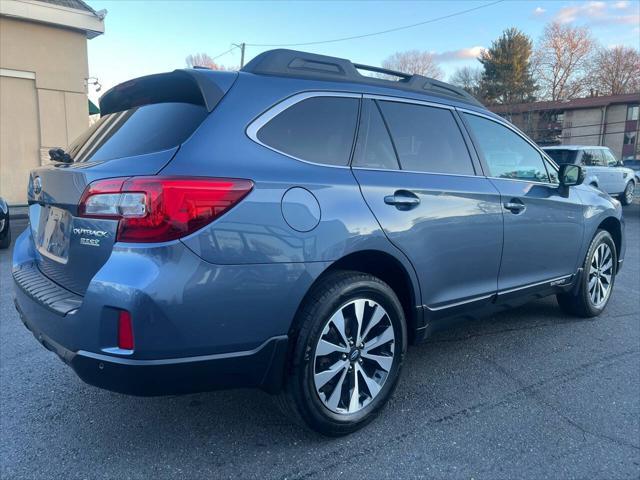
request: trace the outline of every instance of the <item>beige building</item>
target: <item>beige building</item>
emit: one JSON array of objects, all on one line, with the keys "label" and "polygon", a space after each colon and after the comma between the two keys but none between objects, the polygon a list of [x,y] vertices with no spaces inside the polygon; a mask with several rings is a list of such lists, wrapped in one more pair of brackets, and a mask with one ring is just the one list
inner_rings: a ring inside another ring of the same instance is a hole
[{"label": "beige building", "polygon": [[494,112],[508,119],[526,133],[540,145],[597,145],[609,147],[618,159],[629,159],[640,158],[640,93],[604,96],[597,95],[565,101],[552,101],[507,105],[496,105],[488,107]]},{"label": "beige building", "polygon": [[87,128],[89,120],[87,89],[88,72],[87,41],[103,33],[105,12],[96,12],[81,0],[0,0],[0,195],[13,205],[26,203],[26,189],[29,170],[49,161],[48,150],[53,147],[65,147]]}]

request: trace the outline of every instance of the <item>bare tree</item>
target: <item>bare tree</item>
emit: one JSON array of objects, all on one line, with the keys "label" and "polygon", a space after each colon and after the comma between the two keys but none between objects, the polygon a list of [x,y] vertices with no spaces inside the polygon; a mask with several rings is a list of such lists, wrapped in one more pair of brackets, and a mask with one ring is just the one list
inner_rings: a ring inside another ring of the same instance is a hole
[{"label": "bare tree", "polygon": [[618,46],[610,49],[602,48],[597,50],[593,57],[590,70],[590,77],[594,88],[598,90],[601,94],[612,95],[640,92],[640,52],[634,48],[621,46]]},{"label": "bare tree", "polygon": [[449,80],[450,83],[462,88],[477,98],[482,98],[482,69],[465,66],[466,67],[459,68],[453,73]]},{"label": "bare tree", "polygon": [[543,98],[555,101],[573,98],[585,92],[590,53],[594,50],[595,44],[588,28],[553,22],[547,24],[541,37],[534,51],[533,60],[534,73]]},{"label": "bare tree", "polygon": [[443,79],[444,73],[438,65],[433,55],[429,52],[416,50],[411,51],[397,52],[388,57],[382,62],[382,66],[387,69],[399,71],[404,73],[417,74],[437,79]]},{"label": "bare tree", "polygon": [[198,67],[203,67],[208,68],[212,70],[226,70],[223,66],[216,63],[208,54],[205,53],[189,54],[185,59],[186,63],[189,68]]}]

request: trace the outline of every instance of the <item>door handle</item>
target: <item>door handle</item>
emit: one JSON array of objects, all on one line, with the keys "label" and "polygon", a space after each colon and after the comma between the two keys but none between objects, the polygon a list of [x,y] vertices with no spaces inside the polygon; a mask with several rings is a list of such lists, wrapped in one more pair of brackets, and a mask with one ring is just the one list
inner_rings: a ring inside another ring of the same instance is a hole
[{"label": "door handle", "polygon": [[510,211],[511,213],[516,214],[523,213],[521,212],[525,211],[526,207],[522,202],[522,201],[516,198],[514,198],[504,204],[504,208]]},{"label": "door handle", "polygon": [[408,210],[413,208],[417,206],[420,202],[419,197],[412,192],[405,190],[397,190],[393,195],[389,195],[384,197],[385,204],[394,206],[400,210]]}]

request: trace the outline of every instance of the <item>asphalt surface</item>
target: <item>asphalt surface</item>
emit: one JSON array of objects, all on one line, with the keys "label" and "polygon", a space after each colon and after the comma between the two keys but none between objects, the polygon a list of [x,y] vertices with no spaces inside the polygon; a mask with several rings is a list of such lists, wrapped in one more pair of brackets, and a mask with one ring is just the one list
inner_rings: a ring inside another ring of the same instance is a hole
[{"label": "asphalt surface", "polygon": [[9,251],[0,252],[0,473],[2,478],[295,478],[404,478],[408,477],[477,479],[516,478],[572,478],[611,479],[640,477],[640,205],[626,206],[628,253],[606,312],[598,319],[582,320],[563,315],[552,297],[479,322],[471,322],[435,336],[427,343],[410,349],[400,385],[384,413],[367,428],[344,439],[328,439],[297,428],[278,412],[267,393],[245,390],[160,398],[136,398],[103,391],[82,383],[69,368],[38,344],[21,323],[13,308]]}]

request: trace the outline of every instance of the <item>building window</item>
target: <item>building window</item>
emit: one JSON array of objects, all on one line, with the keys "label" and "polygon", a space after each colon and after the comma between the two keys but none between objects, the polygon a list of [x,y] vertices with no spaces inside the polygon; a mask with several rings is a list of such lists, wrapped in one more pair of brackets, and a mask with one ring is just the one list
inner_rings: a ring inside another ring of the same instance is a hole
[{"label": "building window", "polygon": [[629,105],[627,109],[627,121],[636,121],[639,119],[640,107],[639,105]]},{"label": "building window", "polygon": [[631,145],[635,144],[636,136],[636,132],[626,132],[624,135],[624,142],[623,140],[624,145]]},{"label": "building window", "polygon": [[564,111],[556,111],[551,113],[550,113],[548,118],[549,122],[554,123],[558,123],[562,124],[564,120]]}]

